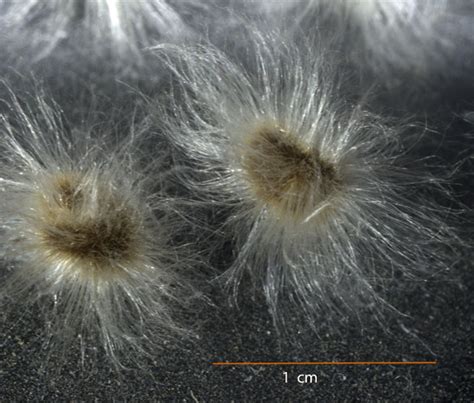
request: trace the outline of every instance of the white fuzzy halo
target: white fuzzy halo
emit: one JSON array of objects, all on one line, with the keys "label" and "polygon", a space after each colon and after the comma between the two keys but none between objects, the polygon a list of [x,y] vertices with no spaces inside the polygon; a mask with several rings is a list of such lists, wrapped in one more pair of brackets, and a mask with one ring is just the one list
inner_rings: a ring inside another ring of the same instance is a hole
[{"label": "white fuzzy halo", "polygon": [[[451,213],[433,201],[440,195],[447,196],[441,180],[407,163],[409,149],[403,145],[404,127],[388,126],[382,118],[363,111],[360,106],[353,106],[339,94],[332,65],[325,62],[325,53],[318,54],[303,44],[296,46],[277,34],[264,35],[252,30],[249,48],[251,70],[210,45],[187,47],[161,45],[156,51],[174,73],[181,91],[168,111],[159,108],[157,115],[170,140],[192,160],[191,173],[179,176],[183,185],[195,192],[194,196],[211,207],[230,211],[223,228],[231,233],[236,247],[235,261],[222,277],[237,294],[243,275],[249,275],[255,285],[264,292],[276,325],[285,323],[283,305],[295,305],[306,318],[309,325],[317,329],[317,317],[357,313],[367,308],[379,312],[389,305],[383,298],[388,285],[398,276],[404,281],[416,279],[422,273],[430,275],[447,268],[445,250],[457,240],[443,218]],[[288,182],[281,183],[282,166],[286,170],[296,152],[299,163],[313,168],[308,177],[296,171]],[[287,206],[304,206],[295,216]],[[270,188],[278,196],[261,197]],[[295,181],[303,181],[304,187],[294,186]],[[326,174],[326,184],[304,180],[323,181]],[[313,192],[326,188],[321,195]],[[266,138],[264,146],[258,136]],[[274,130],[269,138],[265,133]]]},{"label": "white fuzzy halo", "polygon": [[473,3],[468,0],[444,0],[434,1],[412,0],[300,0],[284,2],[270,2],[258,0],[243,0],[253,5],[262,13],[275,19],[271,23],[280,23],[298,30],[318,32],[329,37],[338,37],[344,44],[345,51],[357,64],[361,69],[375,72],[382,83],[393,84],[395,74],[398,81],[400,74],[408,74],[420,80],[430,82],[437,86],[439,76],[454,78],[465,77],[470,74],[469,61],[472,57],[472,47],[474,38],[473,23]]},{"label": "white fuzzy halo", "polygon": [[176,245],[172,239],[182,223],[178,222],[173,200],[165,196],[161,185],[166,175],[162,157],[155,157],[154,163],[143,163],[140,146],[146,127],[134,126],[132,132],[117,143],[111,127],[106,124],[84,124],[83,129],[71,130],[66,127],[60,109],[42,93],[29,98],[26,104],[10,93],[9,107],[11,114],[1,116],[0,129],[2,137],[0,167],[0,190],[2,197],[0,208],[0,255],[7,263],[6,282],[1,286],[2,308],[21,305],[26,309],[40,301],[45,308],[48,326],[44,336],[56,356],[63,357],[78,340],[82,343],[103,347],[112,364],[118,367],[125,361],[140,365],[141,358],[162,348],[164,341],[190,336],[191,331],[179,321],[180,310],[194,295],[193,287],[185,280],[187,269],[198,264],[188,245]]},{"label": "white fuzzy halo", "polygon": [[[128,72],[145,67],[144,49],[161,41],[179,41],[189,36],[192,30],[183,20],[179,9],[166,0],[50,0],[46,1],[30,0],[0,0],[0,36],[2,36],[2,52],[11,57],[11,61],[15,64],[21,63],[25,58],[29,67],[53,55],[55,60],[60,60],[71,69],[78,68],[74,65],[97,60],[109,67],[108,71]],[[189,0],[185,8],[194,4]]]}]

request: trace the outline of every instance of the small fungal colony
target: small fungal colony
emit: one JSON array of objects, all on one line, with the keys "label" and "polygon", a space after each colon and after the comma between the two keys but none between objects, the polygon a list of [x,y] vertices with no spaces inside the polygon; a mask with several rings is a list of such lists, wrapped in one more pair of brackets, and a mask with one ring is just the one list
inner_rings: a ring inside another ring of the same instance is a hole
[{"label": "small fungal colony", "polygon": [[[218,300],[236,309],[243,292],[262,295],[278,336],[284,333],[289,315],[296,313],[301,325],[318,334],[320,322],[333,318],[333,327],[343,326],[338,318],[376,315],[381,323],[388,311],[396,311],[389,298],[394,282],[425,280],[450,270],[462,245],[455,226],[462,210],[451,190],[458,164],[439,161],[443,133],[418,116],[426,116],[424,96],[435,97],[440,87],[469,74],[468,63],[474,48],[474,9],[470,1],[312,0],[273,2],[260,0],[210,1],[13,0],[0,3],[0,34],[2,41],[0,132],[0,210],[1,306],[13,313],[40,307],[48,349],[63,356],[79,342],[83,355],[91,346],[101,348],[116,368],[123,368],[129,357],[136,363],[175,342],[199,340],[199,329],[187,318],[213,304],[208,290],[215,286],[231,297]],[[417,95],[381,109],[379,99],[398,99],[408,86]],[[231,255],[221,259],[225,244],[231,246]]]}]

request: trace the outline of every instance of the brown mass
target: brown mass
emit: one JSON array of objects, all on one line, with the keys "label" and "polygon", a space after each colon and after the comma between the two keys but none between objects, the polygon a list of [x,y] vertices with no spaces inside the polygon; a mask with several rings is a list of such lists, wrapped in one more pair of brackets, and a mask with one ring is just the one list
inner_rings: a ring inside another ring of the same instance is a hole
[{"label": "brown mass", "polygon": [[71,174],[67,175],[66,174],[62,174],[56,178],[53,185],[54,189],[54,193],[55,199],[58,205],[67,209],[71,210],[80,204],[81,194],[79,187],[79,180],[76,175]]},{"label": "brown mass", "polygon": [[276,125],[268,125],[260,127],[248,137],[244,147],[242,162],[245,173],[257,197],[274,208],[279,216],[284,217],[290,216],[294,219],[303,219],[313,211],[333,192],[340,182],[336,169],[333,164],[321,158],[319,151],[305,146],[293,135]]},{"label": "brown mass", "polygon": [[[121,198],[108,187],[103,184],[99,185],[93,180],[94,185],[89,183],[81,185],[81,180],[77,175],[60,175],[52,181],[53,197],[51,201],[43,203],[45,224],[41,231],[41,240],[42,246],[50,257],[61,257],[81,263],[81,269],[107,272],[114,271],[122,271],[119,267],[121,263],[125,263],[131,260],[136,255],[138,246],[138,226],[135,213],[130,207],[121,202]],[[90,202],[92,197],[90,186],[95,186],[97,206],[92,207]]]}]

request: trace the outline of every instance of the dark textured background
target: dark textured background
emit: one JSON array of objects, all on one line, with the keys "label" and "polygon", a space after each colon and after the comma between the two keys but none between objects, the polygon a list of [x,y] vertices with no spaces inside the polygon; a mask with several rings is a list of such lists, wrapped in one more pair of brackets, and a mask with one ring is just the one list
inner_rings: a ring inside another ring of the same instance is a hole
[{"label": "dark textured background", "polygon": [[[276,335],[263,300],[244,298],[239,310],[227,307],[222,296],[213,298],[218,307],[204,310],[195,318],[195,322],[203,323],[198,342],[170,347],[155,356],[155,362],[147,363],[147,371],[127,371],[119,375],[109,369],[98,353],[97,362],[84,371],[79,364],[79,354],[73,355],[59,374],[51,370],[41,373],[42,323],[38,312],[30,311],[13,313],[6,323],[12,326],[1,329],[0,380],[3,401],[44,400],[60,400],[125,399],[140,401],[153,399],[191,401],[268,400],[282,399],[287,400],[317,399],[321,401],[372,401],[376,400],[399,401],[472,401],[474,390],[474,348],[473,331],[474,307],[472,296],[474,278],[471,268],[472,255],[466,255],[452,274],[452,281],[443,281],[394,290],[391,299],[408,317],[393,315],[387,319],[386,328],[349,321],[340,325],[338,331],[325,332],[317,337],[305,331],[298,321],[288,323],[288,328],[294,332],[282,340]],[[212,361],[282,361],[435,360],[439,362],[437,366],[285,367],[212,367]],[[318,375],[318,384],[300,386],[294,378],[300,373],[313,373]],[[283,371],[288,371],[290,380],[289,384],[284,383]],[[325,328],[323,313],[321,329]]]}]

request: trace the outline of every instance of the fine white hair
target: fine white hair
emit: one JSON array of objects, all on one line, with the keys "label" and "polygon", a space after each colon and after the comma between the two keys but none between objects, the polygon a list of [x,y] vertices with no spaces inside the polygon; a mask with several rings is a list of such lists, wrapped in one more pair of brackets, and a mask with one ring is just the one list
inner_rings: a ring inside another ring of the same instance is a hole
[{"label": "fine white hair", "polygon": [[[143,67],[145,60],[143,50],[147,47],[162,41],[179,41],[189,36],[192,31],[184,21],[178,8],[174,6],[167,0],[50,0],[46,1],[36,0],[0,0],[0,35],[2,39],[2,50],[5,55],[10,55],[13,63],[18,65],[24,58],[30,66],[54,55],[56,59],[63,58],[66,65],[73,57],[75,63],[79,64],[93,60],[99,60],[109,65],[109,70],[130,71],[137,67]],[[196,5],[190,0],[182,7],[186,10]]]},{"label": "fine white hair", "polygon": [[[451,213],[437,204],[436,197],[449,197],[441,181],[423,169],[430,157],[415,164],[410,153],[413,144],[404,127],[389,124],[381,117],[364,111],[363,107],[344,98],[328,53],[316,51],[312,45],[301,40],[297,45],[276,33],[263,34],[255,30],[250,33],[246,57],[230,57],[211,45],[182,46],[162,45],[155,51],[175,76],[174,100],[169,108],[153,106],[153,111],[171,141],[190,161],[190,170],[181,170],[179,178],[194,194],[195,200],[227,215],[223,228],[231,234],[235,248],[235,260],[222,277],[237,296],[240,282],[248,275],[256,289],[263,290],[276,326],[286,323],[283,306],[293,305],[307,320],[308,325],[318,328],[318,318],[370,309],[377,313],[389,305],[383,297],[392,281],[409,281],[424,275],[432,275],[449,267],[450,248],[457,238],[443,219]],[[425,131],[420,129],[414,138],[419,139]]]},{"label": "fine white hair", "polygon": [[337,35],[344,43],[345,51],[357,62],[362,69],[371,70],[379,75],[389,85],[402,74],[410,74],[429,83],[441,75],[452,78],[465,77],[470,72],[468,59],[472,58],[472,49],[474,38],[473,18],[474,5],[471,1],[461,0],[444,0],[434,1],[412,0],[300,0],[284,2],[269,2],[257,0],[251,0],[246,3],[251,4],[263,13],[278,18],[273,23],[283,22],[306,32],[309,30],[318,31],[323,35],[330,30],[329,37]]},{"label": "fine white hair", "polygon": [[188,269],[199,264],[189,245],[175,242],[175,235],[182,224],[177,215],[174,199],[165,195],[166,153],[158,152],[151,163],[144,160],[141,145],[146,139],[147,125],[133,125],[129,135],[117,136],[111,123],[84,123],[82,127],[69,128],[58,106],[39,90],[35,94],[20,98],[11,91],[5,102],[8,111],[0,117],[0,132],[2,139],[0,146],[0,257],[7,263],[1,276],[6,280],[1,286],[2,308],[23,307],[27,310],[39,303],[45,312],[44,341],[48,346],[48,354],[63,357],[80,341],[83,350],[91,346],[102,346],[111,363],[118,368],[124,363],[140,364],[141,358],[160,349],[165,341],[193,334],[180,321],[182,309],[194,296]]}]

